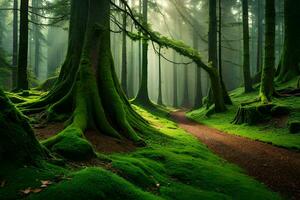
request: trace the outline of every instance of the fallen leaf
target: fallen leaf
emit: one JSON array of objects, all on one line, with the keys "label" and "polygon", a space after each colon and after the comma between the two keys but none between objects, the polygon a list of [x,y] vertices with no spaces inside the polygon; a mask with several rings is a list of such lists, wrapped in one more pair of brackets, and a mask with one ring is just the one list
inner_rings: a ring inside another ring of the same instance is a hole
[{"label": "fallen leaf", "polygon": [[42,185],[51,185],[53,183],[49,180],[43,180],[41,181]]},{"label": "fallen leaf", "polygon": [[27,194],[31,193],[31,188],[30,187],[28,188],[20,191],[22,192],[22,193],[27,195]]},{"label": "fallen leaf", "polygon": [[4,179],[3,181],[1,181],[0,187],[3,188],[5,186],[6,182]]},{"label": "fallen leaf", "polygon": [[42,185],[39,187],[43,188],[47,188],[49,186],[47,185]]},{"label": "fallen leaf", "polygon": [[34,193],[38,193],[42,191],[42,189],[40,188],[35,188],[37,189],[33,189],[32,192]]}]

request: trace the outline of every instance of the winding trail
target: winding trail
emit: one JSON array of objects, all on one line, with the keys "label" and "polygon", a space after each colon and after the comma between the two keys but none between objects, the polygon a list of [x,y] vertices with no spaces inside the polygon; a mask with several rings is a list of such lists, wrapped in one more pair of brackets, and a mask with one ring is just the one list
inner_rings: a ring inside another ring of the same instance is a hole
[{"label": "winding trail", "polygon": [[264,183],[274,191],[279,192],[287,198],[295,200],[300,200],[300,153],[295,152],[280,148],[264,143],[233,135],[227,134],[212,128],[197,123],[187,119],[184,111],[179,111],[171,114],[172,119],[183,129],[195,136],[205,144],[215,153],[226,160],[239,166],[245,170],[249,175]]}]

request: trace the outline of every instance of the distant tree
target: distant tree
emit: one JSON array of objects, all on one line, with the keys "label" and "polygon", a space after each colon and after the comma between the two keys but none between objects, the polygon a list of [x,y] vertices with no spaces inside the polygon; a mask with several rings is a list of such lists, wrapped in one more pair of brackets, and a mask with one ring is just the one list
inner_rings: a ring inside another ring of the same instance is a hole
[{"label": "distant tree", "polygon": [[[148,88],[148,42],[147,40],[143,40],[142,43],[142,72],[141,83],[139,88],[138,93],[134,101],[136,103],[148,106],[152,104],[149,97]],[[147,26],[148,20],[148,0],[143,0],[143,22],[144,26]]]},{"label": "distant tree", "polygon": [[[128,97],[128,90],[127,77],[128,73],[127,64],[127,38],[126,34],[127,22],[127,14],[125,13],[123,13],[122,20],[122,25],[123,30],[124,30],[122,34],[122,55],[121,78],[121,83],[123,90]],[[126,8],[125,9],[126,11]]]},{"label": "distant tree", "polygon": [[249,16],[248,12],[249,12],[248,4],[248,0],[242,0],[243,19],[243,66],[244,84],[244,89],[246,93],[249,92],[251,92],[253,90],[252,86],[252,82],[250,70],[250,59],[249,34]]},{"label": "distant tree", "polygon": [[27,71],[28,53],[28,4],[28,0],[21,0],[20,15],[20,24],[19,45],[18,61],[17,76],[17,90],[28,90],[29,88]]}]

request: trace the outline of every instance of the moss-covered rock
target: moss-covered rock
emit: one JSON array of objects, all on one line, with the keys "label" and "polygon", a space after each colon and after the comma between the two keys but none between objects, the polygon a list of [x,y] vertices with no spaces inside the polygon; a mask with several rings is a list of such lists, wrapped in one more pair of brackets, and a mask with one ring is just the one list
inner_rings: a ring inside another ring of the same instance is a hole
[{"label": "moss-covered rock", "polygon": [[300,121],[292,121],[294,122],[290,122],[289,125],[289,132],[294,134],[299,133],[300,133]]}]

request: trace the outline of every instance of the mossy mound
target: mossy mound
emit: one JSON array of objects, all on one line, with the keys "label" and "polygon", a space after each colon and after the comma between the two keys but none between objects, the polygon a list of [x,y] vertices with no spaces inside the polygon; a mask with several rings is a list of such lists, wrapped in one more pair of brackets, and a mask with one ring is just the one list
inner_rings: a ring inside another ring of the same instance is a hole
[{"label": "mossy mound", "polygon": [[53,152],[57,153],[65,158],[72,160],[80,161],[81,160],[87,160],[93,157],[95,157],[95,153],[92,146],[84,137],[81,130],[78,128],[67,128],[62,132],[57,135],[46,140],[42,142],[43,144]]},{"label": "mossy mound", "polygon": [[80,200],[85,199],[94,200],[115,200],[119,199],[142,200],[157,200],[162,199],[149,193],[144,192],[136,187],[125,180],[110,172],[100,168],[86,168],[69,176],[69,180],[63,181],[58,184],[51,187],[39,194],[32,195],[24,199],[33,200],[38,200],[42,199],[53,200],[61,199],[68,200]]}]

